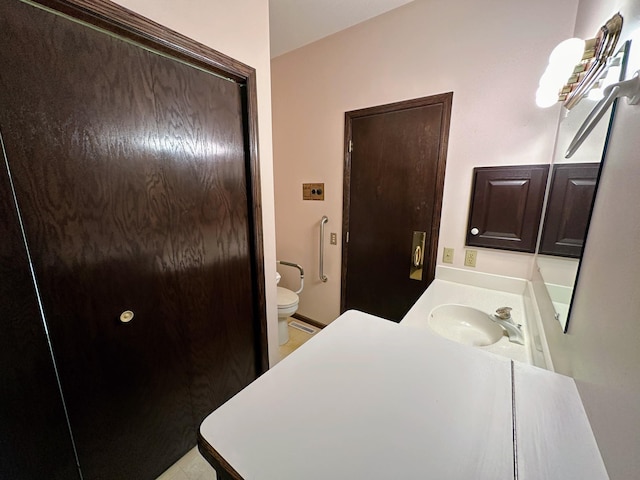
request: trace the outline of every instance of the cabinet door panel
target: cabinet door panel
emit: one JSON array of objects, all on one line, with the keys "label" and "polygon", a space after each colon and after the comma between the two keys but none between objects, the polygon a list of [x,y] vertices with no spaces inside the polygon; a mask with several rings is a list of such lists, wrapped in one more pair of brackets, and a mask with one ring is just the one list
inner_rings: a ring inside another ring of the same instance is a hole
[{"label": "cabinet door panel", "polygon": [[599,163],[584,163],[582,164],[563,164],[555,165],[552,179],[539,252],[544,254],[577,258],[581,256],[585,240],[600,167]]},{"label": "cabinet door panel", "polygon": [[526,166],[474,167],[473,184],[466,240],[466,245],[534,253],[535,249],[549,166],[545,165],[530,165]]},{"label": "cabinet door panel", "polygon": [[[154,478],[195,444],[198,420],[256,377],[255,345],[241,92],[239,85],[36,8],[17,3],[3,7],[0,31],[4,45],[0,57],[12,75],[0,74],[1,125],[28,238],[34,253],[34,267],[39,283],[84,478]],[[129,323],[120,322],[120,314],[128,309],[135,314]]]}]

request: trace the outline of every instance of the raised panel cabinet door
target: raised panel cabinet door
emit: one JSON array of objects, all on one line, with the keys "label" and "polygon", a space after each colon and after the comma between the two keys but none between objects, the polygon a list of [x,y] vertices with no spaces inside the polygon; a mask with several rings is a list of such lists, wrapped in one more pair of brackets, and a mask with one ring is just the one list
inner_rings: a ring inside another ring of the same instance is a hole
[{"label": "raised panel cabinet door", "polygon": [[195,445],[198,425],[204,416],[249,383],[257,376],[256,339],[248,206],[242,87],[238,84],[31,5],[3,0],[0,4],[0,63],[0,123],[43,305],[84,479],[153,479]]},{"label": "raised panel cabinet door", "polygon": [[549,166],[545,165],[526,165],[518,166],[480,167],[474,168],[472,189],[466,241],[467,245],[533,253],[535,249]]},{"label": "raised panel cabinet door", "polygon": [[584,245],[600,167],[600,163],[584,163],[582,164],[562,164],[553,166],[553,173],[539,252],[544,254],[576,258],[580,258]]},{"label": "raised panel cabinet door", "polygon": [[23,241],[5,160],[0,163],[0,305],[2,309],[0,316],[0,478],[15,480],[37,480],[45,478],[55,480],[79,480],[71,437],[64,411],[62,400],[32,279],[25,245]]}]

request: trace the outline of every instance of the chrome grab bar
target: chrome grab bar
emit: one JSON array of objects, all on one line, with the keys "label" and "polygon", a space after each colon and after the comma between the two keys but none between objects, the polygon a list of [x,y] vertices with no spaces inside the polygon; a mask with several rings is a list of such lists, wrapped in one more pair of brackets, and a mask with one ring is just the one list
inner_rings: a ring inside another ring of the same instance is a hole
[{"label": "chrome grab bar", "polygon": [[327,282],[328,278],[324,273],[323,269],[324,259],[324,227],[328,220],[328,216],[323,216],[321,220],[320,227],[320,244],[319,249],[320,247],[319,254],[319,277],[322,282]]},{"label": "chrome grab bar", "polygon": [[304,285],[304,272],[303,268],[299,265],[291,262],[277,260],[276,263],[279,264],[296,268],[299,270],[300,274],[300,286],[299,290],[295,291],[294,293],[298,294],[302,292]]}]

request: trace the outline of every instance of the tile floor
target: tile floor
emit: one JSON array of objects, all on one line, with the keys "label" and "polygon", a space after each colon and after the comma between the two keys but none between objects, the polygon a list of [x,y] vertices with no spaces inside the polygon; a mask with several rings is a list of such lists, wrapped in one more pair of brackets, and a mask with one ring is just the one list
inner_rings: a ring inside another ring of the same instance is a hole
[{"label": "tile floor", "polygon": [[[161,475],[157,480],[216,480],[216,473],[209,463],[202,457],[196,447],[190,451]],[[280,360],[283,359],[312,337],[312,336],[320,330],[299,320],[290,318],[289,322],[293,321],[296,323],[313,330],[311,334],[289,325],[289,341],[285,344],[279,347]]]},{"label": "tile floor", "polygon": [[[289,341],[283,345],[279,346],[280,361],[283,359],[294,351],[312,337],[319,329],[297,319],[289,318],[289,325],[288,329],[289,333]],[[291,327],[291,322],[301,325],[313,331],[312,335],[306,332],[292,326]]]},{"label": "tile floor", "polygon": [[212,467],[200,454],[196,446],[161,475],[156,480],[216,480],[216,475],[215,471]]}]

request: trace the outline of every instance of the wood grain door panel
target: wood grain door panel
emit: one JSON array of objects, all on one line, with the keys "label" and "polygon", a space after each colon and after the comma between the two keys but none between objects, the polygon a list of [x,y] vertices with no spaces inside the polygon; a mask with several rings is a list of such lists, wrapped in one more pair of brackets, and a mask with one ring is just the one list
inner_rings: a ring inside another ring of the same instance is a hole
[{"label": "wood grain door panel", "polygon": [[0,424],[0,477],[15,480],[27,480],[45,478],[56,480],[70,480],[79,479],[73,447],[46,335],[31,274],[26,250],[22,236],[6,165],[3,156],[0,166],[0,304],[2,308],[0,319]]},{"label": "wood grain door panel", "polygon": [[[431,282],[434,275],[451,99],[451,94],[437,96],[347,113],[347,137],[352,141],[353,149],[350,153],[345,171],[345,184],[344,231],[348,233],[348,242],[343,241],[343,289],[342,310],[357,309],[395,321],[399,321]],[[414,231],[425,232],[425,244],[423,278],[419,280],[408,278],[413,257],[412,242]]]},{"label": "wood grain door panel", "polygon": [[[0,75],[0,123],[30,246],[84,478],[154,478],[195,444],[200,419],[257,377],[257,366],[245,148],[242,86],[25,4],[3,2],[0,29],[4,47],[0,52],[0,61],[12,75]],[[123,310],[134,311],[134,320],[125,324],[118,319]]]}]

